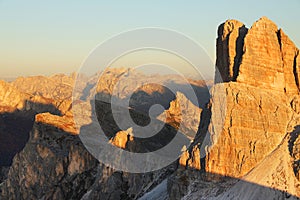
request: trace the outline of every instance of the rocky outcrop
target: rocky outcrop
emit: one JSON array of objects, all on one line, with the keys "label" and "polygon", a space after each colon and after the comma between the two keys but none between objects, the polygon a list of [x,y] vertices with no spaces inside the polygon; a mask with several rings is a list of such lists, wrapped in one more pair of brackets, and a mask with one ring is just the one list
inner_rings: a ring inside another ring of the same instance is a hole
[{"label": "rocky outcrop", "polygon": [[[64,114],[71,109],[71,99],[67,100],[63,100],[54,98],[47,98],[43,96],[38,95],[34,95],[34,93],[24,92],[19,91],[14,85],[15,84],[10,84],[0,80],[0,113],[7,112],[12,112],[16,110],[26,110],[24,111],[32,110],[38,113],[46,112],[50,112],[54,114]],[[40,85],[40,83],[36,85]]]},{"label": "rocky outcrop", "polygon": [[[6,178],[7,180],[7,175],[8,173],[9,167],[0,166],[0,185]],[[0,192],[1,194],[1,190]]]},{"label": "rocky outcrop", "polygon": [[[100,78],[96,90],[96,97],[100,110],[105,112],[110,109],[103,108],[107,105],[113,104],[118,106],[122,111],[117,111],[125,115],[119,118],[125,117],[129,106],[129,110],[134,122],[140,125],[147,125],[152,117],[157,119],[166,123],[192,139],[198,131],[202,109],[208,101],[209,97],[208,86],[202,81],[190,80],[186,83],[177,75],[149,75],[143,74],[133,69],[106,69]],[[100,119],[112,115],[99,112],[98,118]],[[153,105],[160,104],[162,109],[151,110]],[[111,116],[109,120],[105,120],[111,122],[115,116]],[[102,126],[106,126],[105,122]]]},{"label": "rocky outcrop", "polygon": [[[299,171],[297,157],[296,148],[297,140],[292,128],[299,123],[298,101],[299,97],[298,71],[299,69],[297,61],[299,51],[290,39],[269,19],[264,17],[253,24],[244,38],[244,43],[241,61],[238,67],[237,78],[232,80],[224,79],[224,82],[233,81],[237,82],[219,84],[214,87],[212,94],[212,116],[210,128],[212,143],[206,158],[206,172],[234,177],[241,177],[246,181],[277,189],[294,195],[299,196],[299,183],[296,178]],[[257,186],[242,182],[234,186],[219,198],[235,198],[249,195],[248,198],[257,198],[259,194],[255,192],[260,190]],[[265,198],[283,195],[270,190]],[[230,73],[226,66],[219,65],[226,73]],[[295,138],[288,145],[287,138]],[[244,192],[240,193],[242,187]]]},{"label": "rocky outcrop", "polygon": [[[288,137],[286,137],[280,145],[271,153],[267,156],[248,174],[243,177],[243,180],[236,183],[229,189],[225,192],[217,197],[217,199],[240,198],[251,199],[272,199],[276,198],[291,199],[297,199],[300,195],[300,189],[299,182],[294,175],[291,169],[292,164],[290,158],[288,148]],[[279,189],[275,191],[273,188]]]},{"label": "rocky outcrop", "polygon": [[30,98],[25,100],[25,108],[21,109],[24,110],[33,110],[37,113],[40,113],[49,112],[56,115],[63,115],[68,113],[66,112],[70,112],[71,108],[72,101],[70,100],[59,100],[46,98],[42,96],[33,96]]},{"label": "rocky outcrop", "polygon": [[0,132],[0,166],[8,166],[11,164],[13,156],[18,152],[23,149],[25,145],[28,140],[29,133],[32,128],[34,121],[35,115],[38,113],[48,112],[57,115],[62,115],[66,114],[70,112],[71,106],[71,100],[66,100],[52,99],[37,95],[26,93],[21,92],[11,84],[0,80],[0,125],[1,123]]},{"label": "rocky outcrop", "polygon": [[289,104],[288,97],[277,92],[260,89],[249,85],[231,82],[220,85],[216,85],[213,89],[212,94],[212,115],[210,129],[212,144],[208,152],[206,164],[206,170],[211,173],[226,175],[234,177],[240,177],[246,174],[252,169],[277,147],[282,141],[288,131],[288,126],[292,116],[293,111]]},{"label": "rocky outcrop", "polygon": [[8,111],[12,111],[18,109],[22,109],[25,105],[25,100],[30,98],[30,95],[22,93],[15,88],[10,85],[10,84],[0,80],[0,103],[2,112]]},{"label": "rocky outcrop", "polygon": [[41,123],[45,124],[50,125],[59,129],[70,134],[76,135],[79,134],[79,130],[76,128],[75,123],[73,117],[74,116],[70,113],[67,115],[61,116],[53,115],[48,112],[46,113],[39,114],[35,116],[35,122],[37,123]]},{"label": "rocky outcrop", "polygon": [[292,95],[298,94],[298,83],[296,82],[298,71],[299,70],[294,61],[296,60],[298,49],[283,32],[282,30],[278,30],[277,26],[267,18],[264,17],[255,22],[247,34],[245,38],[244,53],[242,58],[242,62],[239,68],[239,73],[237,81],[249,84],[254,86],[285,92]]},{"label": "rocky outcrop", "polygon": [[290,136],[289,145],[289,151],[290,155],[292,158],[292,164],[294,173],[296,178],[300,181],[300,133],[299,126],[297,126],[293,131]]},{"label": "rocky outcrop", "polygon": [[133,139],[132,128],[130,128],[124,131],[121,131],[117,132],[115,136],[111,139],[110,138],[110,143],[120,148],[125,149],[126,149],[126,146],[128,146],[128,143],[133,141]]},{"label": "rocky outcrop", "polygon": [[196,145],[195,144],[190,152],[188,150],[184,149],[182,150],[184,150],[182,154],[179,159],[179,165],[182,166],[188,167],[192,169],[199,170],[201,169],[201,165],[200,161],[201,157],[200,150],[199,146]]},{"label": "rocky outcrop", "polygon": [[[205,194],[207,199],[254,199],[261,198],[268,199],[289,197],[296,200],[299,195],[299,179],[298,136],[299,129],[293,130],[299,123],[299,81],[298,49],[288,37],[271,21],[264,16],[252,25],[249,30],[240,22],[233,20],[228,20],[218,28],[216,71],[215,84],[212,89],[209,107],[211,113],[210,120],[207,124],[211,143],[207,147],[205,161],[193,154],[194,150],[199,148],[199,143],[195,142],[192,147],[184,152],[179,161],[180,165],[184,166],[188,173],[180,168],[168,180],[168,194],[175,199],[194,199]],[[201,168],[197,176],[194,171],[192,163],[196,164],[194,157],[199,161]],[[199,141],[201,146],[200,134],[194,139]],[[243,180],[239,181],[231,178],[238,178]],[[217,189],[212,191],[212,187]]]},{"label": "rocky outcrop", "polygon": [[282,29],[279,29],[277,33],[279,39],[281,50],[283,66],[284,78],[284,90],[287,94],[292,95],[298,94],[300,85],[299,84],[299,76],[300,68],[299,70],[300,65],[299,58],[299,50],[295,45],[283,31]]},{"label": "rocky outcrop", "polygon": [[[219,27],[217,43],[217,61],[216,82],[222,82],[235,81],[261,88],[271,89],[275,91],[279,91],[284,92],[289,95],[297,95],[299,92],[299,57],[298,59],[299,50],[280,28],[278,29],[277,25],[266,17],[263,17],[256,22],[255,22],[249,30],[247,30],[242,23],[235,20],[229,20],[227,21]],[[217,76],[219,72],[221,76]]]},{"label": "rocky outcrop", "polygon": [[168,124],[172,125],[173,127],[191,137],[192,140],[197,133],[199,128],[202,109],[193,104],[185,95],[180,92],[176,92],[176,98],[172,101],[170,103],[169,109],[165,110],[162,114],[157,117],[159,120],[163,121]]},{"label": "rocky outcrop", "polygon": [[[208,172],[236,177],[241,177],[250,171],[277,147],[290,130],[292,123],[298,123],[292,120],[298,114],[297,107],[298,84],[297,79],[298,69],[296,59],[298,54],[298,50],[288,37],[271,21],[265,17],[263,17],[253,24],[253,25],[244,36],[244,40],[243,51],[239,50],[239,54],[241,58],[236,67],[237,71],[236,79],[226,79],[227,74],[231,74],[231,69],[226,62],[220,62],[219,59],[232,60],[231,52],[235,52],[236,48],[225,41],[225,53],[221,51],[217,51],[217,67],[220,71],[224,82],[235,81],[231,83],[225,83],[216,85],[212,91],[212,116],[210,129],[212,144],[206,159],[206,169]],[[229,27],[231,32],[237,32],[239,28],[242,24],[234,20],[225,22],[220,28],[218,41],[223,41],[223,38],[231,38],[225,30]],[[236,36],[236,43],[240,43]]]},{"label": "rocky outcrop", "polygon": [[[2,198],[7,199],[77,199],[81,196],[86,193],[88,188],[93,184],[96,172],[97,160],[90,155],[82,144],[78,136],[70,134],[64,131],[65,127],[66,119],[57,120],[57,117],[46,114],[36,115],[37,120],[31,132],[30,138],[24,149],[20,153],[16,155],[8,174],[8,179],[1,185],[2,194]],[[57,125],[59,121],[64,123],[59,126],[55,126],[45,123],[45,120],[50,120],[56,117]]]},{"label": "rocky outcrop", "polygon": [[[173,172],[175,168],[173,165],[157,171],[144,174],[134,174],[117,171],[109,167],[99,163],[85,148],[78,136],[78,131],[73,121],[72,115],[59,116],[48,113],[42,113],[35,116],[35,123],[28,142],[23,150],[15,156],[13,163],[8,174],[8,178],[0,186],[0,198],[9,199],[103,199],[135,199],[142,195],[153,188]],[[117,132],[116,135],[111,141],[111,143],[121,148],[131,148],[126,139],[131,130]],[[123,133],[125,133],[125,140],[122,139]],[[112,124],[107,123],[108,126]]]},{"label": "rocky outcrop", "polygon": [[228,20],[219,26],[218,31],[218,35],[216,48],[217,52],[216,68],[217,70],[215,76],[215,82],[217,83],[222,82],[235,81],[237,77],[238,73],[239,67],[243,53],[244,38],[248,30],[244,24],[236,20]]}]

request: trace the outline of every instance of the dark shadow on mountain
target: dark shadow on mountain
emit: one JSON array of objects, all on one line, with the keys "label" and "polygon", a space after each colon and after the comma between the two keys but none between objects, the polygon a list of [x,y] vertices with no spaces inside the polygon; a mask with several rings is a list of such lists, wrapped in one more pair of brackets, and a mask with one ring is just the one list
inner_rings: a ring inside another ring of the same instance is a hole
[{"label": "dark shadow on mountain", "polygon": [[28,101],[27,102],[28,105],[29,103],[34,110],[16,110],[12,112],[8,112],[0,113],[0,166],[10,166],[12,162],[13,157],[19,152],[23,149],[28,140],[29,136],[29,132],[31,131],[35,119],[35,115],[42,112],[49,112],[53,114],[61,115],[61,113],[54,105],[50,104],[44,104]]},{"label": "dark shadow on mountain", "polygon": [[[149,137],[145,138],[137,137],[133,137],[133,142],[128,143],[130,144],[126,150],[137,153],[153,152],[169,144],[178,133],[180,137],[189,140],[196,136],[189,133],[184,133],[178,132],[179,126],[180,124],[168,124],[155,119],[159,115],[170,107],[170,103],[176,98],[176,92],[180,92],[185,95],[187,99],[204,110],[201,114],[206,116],[196,116],[202,119],[198,129],[197,134],[200,134],[199,130],[204,133],[206,128],[204,122],[208,123],[210,119],[210,114],[208,113],[207,104],[210,98],[209,90],[206,85],[201,86],[177,84],[176,82],[171,81],[164,84],[167,86],[162,86],[151,84],[151,88],[155,90],[150,93],[143,90],[142,87],[137,89],[130,97],[129,102],[129,106],[126,107],[126,99],[124,100],[105,92],[98,92],[95,96],[95,106],[98,122],[108,139],[112,139],[118,132],[132,127],[127,118],[130,118],[137,126],[146,126],[151,122],[158,125],[163,124],[161,130],[149,130]],[[155,111],[155,114],[150,116],[149,112],[151,107],[157,104],[161,105],[165,110]],[[196,141],[203,140],[205,136],[203,133]],[[113,117],[112,103],[113,101],[115,112]],[[122,129],[117,122],[123,124]],[[156,88],[160,88],[159,92],[154,89]],[[157,133],[155,135],[151,136],[153,133]],[[130,116],[125,114],[130,113]]]},{"label": "dark shadow on mountain", "polygon": [[[239,69],[242,60],[242,56],[244,52],[243,50],[244,42],[245,37],[248,31],[244,24],[243,26],[239,28],[238,35],[235,46],[236,46],[235,51],[236,54],[234,58],[233,73],[232,81],[236,81],[237,77],[238,77]],[[228,44],[227,45],[228,47]]]},{"label": "dark shadow on mountain", "polygon": [[292,156],[293,148],[295,144],[294,144],[298,137],[299,137],[300,133],[300,125],[296,125],[298,126],[295,126],[293,130],[290,134],[289,147],[289,151],[291,156]]},{"label": "dark shadow on mountain", "polygon": [[[130,123],[126,123],[127,118],[122,118],[126,113],[130,112],[130,117],[136,124],[141,125],[146,125],[149,123],[150,117],[146,115],[142,112],[137,111],[131,108],[127,108],[120,106],[116,106],[117,112],[117,116],[113,114],[111,104],[106,102],[95,100],[95,106],[98,122],[108,139],[112,139],[119,131],[127,129],[131,127]],[[167,145],[174,138],[176,134],[181,134],[183,139],[185,136],[181,133],[177,133],[178,130],[172,126],[164,123],[154,118],[151,118],[151,121],[159,125],[163,124],[162,130],[149,130],[149,136],[153,131],[157,131],[155,135],[147,138],[134,137],[132,142],[130,142],[128,147],[124,150],[137,153],[142,153],[155,151]],[[118,122],[122,121],[121,123],[125,125],[122,130],[115,121],[115,117],[118,117]],[[102,95],[101,93],[97,95]]]},{"label": "dark shadow on mountain", "polygon": [[[176,92],[180,92],[185,95],[187,99],[188,99],[196,106],[202,108],[204,108],[207,103],[208,101],[209,103],[210,95],[209,91],[210,87],[209,85],[204,84],[201,86],[193,84],[185,85],[187,84],[179,84],[173,81],[170,81],[166,83],[166,87],[174,88]],[[197,98],[192,98],[195,97]],[[192,88],[192,92],[191,90]]]},{"label": "dark shadow on mountain", "polygon": [[[208,199],[210,198],[223,199],[300,199],[300,198],[285,191],[260,185],[256,183],[246,181],[241,179],[208,172],[205,169],[205,162],[206,158],[201,154],[201,169],[195,169],[188,165],[188,163],[184,166],[178,165],[178,169],[168,180],[168,193],[171,195],[169,199],[180,199],[186,195],[192,190],[194,194],[193,199],[196,197],[200,199],[204,197]],[[193,146],[200,142],[200,147],[205,141],[204,139],[205,133],[208,133],[208,126],[211,115],[209,108],[201,116],[201,121],[198,134],[196,136],[194,141],[191,146]],[[290,136],[289,147],[290,156],[296,160],[294,160],[293,167],[296,178],[299,172],[299,160],[295,159],[295,153],[294,148],[296,144],[296,140],[299,139],[300,130],[300,126],[296,126]],[[187,149],[191,155],[192,148]]]},{"label": "dark shadow on mountain", "polygon": [[91,90],[95,87],[96,83],[87,83],[86,87],[84,88],[82,96],[81,95],[80,100],[86,101],[89,96],[90,96]]},{"label": "dark shadow on mountain", "polygon": [[[10,168],[8,173],[6,168],[0,167],[0,175],[4,175],[4,182],[0,181],[0,199],[79,199],[82,197],[92,185],[96,179],[97,167],[99,163],[86,149],[77,134],[67,132],[60,128],[43,122],[37,122],[33,132],[30,132],[29,139],[26,143],[25,147],[16,155]],[[73,166],[79,163],[80,167]],[[5,174],[1,174],[2,169]]]},{"label": "dark shadow on mountain", "polygon": [[[176,98],[176,94],[174,94],[171,90],[164,86],[160,86],[156,84],[151,84],[151,86],[155,88],[162,87],[163,91],[163,92],[154,91],[150,93],[150,94],[144,91],[140,88],[137,89],[130,97],[129,103],[129,107],[140,112],[146,113],[149,114],[149,110],[151,106],[157,104],[161,105],[164,109],[168,109],[170,105],[170,102],[174,100]],[[162,113],[162,110],[161,112],[157,112],[155,116],[152,117],[157,117],[158,115]]]},{"label": "dark shadow on mountain", "polygon": [[[238,28],[238,35],[236,39],[235,46],[235,54],[232,66],[230,66],[229,54],[228,50],[231,33],[228,33],[224,39],[223,36],[225,23],[222,23],[218,28],[218,36],[216,44],[217,52],[216,64],[215,75],[215,83],[219,83],[232,81],[236,81],[237,77],[238,77],[239,69],[244,51],[243,50],[244,43],[244,39],[248,31],[248,30],[244,25]],[[233,68],[232,69],[228,69],[231,67]]]},{"label": "dark shadow on mountain", "polygon": [[293,159],[293,168],[295,176],[300,178],[300,159],[296,157],[298,156],[296,155],[300,155],[299,147],[296,147],[300,145],[299,141],[298,143],[296,142],[300,140],[299,138],[300,136],[300,124],[293,128],[295,129],[290,133],[289,146],[289,151],[290,155]]},{"label": "dark shadow on mountain", "polygon": [[205,170],[185,169],[182,166],[178,166],[178,170],[173,174],[169,178],[167,184],[167,188],[170,199],[180,199],[187,195],[191,195],[189,199],[256,199],[262,199],[266,200],[281,199],[299,199],[299,197],[293,195],[285,191],[280,190],[260,185],[255,183],[249,182],[244,180],[223,175],[205,172]]},{"label": "dark shadow on mountain", "polygon": [[227,82],[230,80],[229,73],[229,61],[226,57],[228,56],[228,54],[226,50],[223,46],[223,42],[225,42],[224,46],[228,46],[229,34],[228,34],[226,38],[223,39],[221,36],[223,35],[225,23],[223,23],[219,25],[217,30],[218,36],[216,40],[216,56],[217,54],[216,58],[215,77],[215,83]]}]

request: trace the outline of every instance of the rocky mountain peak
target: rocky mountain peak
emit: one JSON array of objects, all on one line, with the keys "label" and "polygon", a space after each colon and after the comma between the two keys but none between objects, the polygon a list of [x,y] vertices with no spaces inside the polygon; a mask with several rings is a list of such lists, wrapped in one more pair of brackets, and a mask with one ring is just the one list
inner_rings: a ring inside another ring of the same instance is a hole
[{"label": "rocky mountain peak", "polygon": [[264,16],[262,17],[255,22],[253,24],[251,28],[254,27],[260,27],[264,29],[266,28],[270,30],[274,30],[273,31],[277,32],[278,28],[276,24],[271,20],[268,17]]},{"label": "rocky mountain peak", "polygon": [[278,28],[276,24],[266,17],[262,17],[252,25],[252,26],[248,31],[242,23],[235,20],[229,20],[220,26],[218,31],[217,48],[217,60],[216,65],[220,74],[216,73],[216,83],[234,81],[262,88],[271,89],[275,91],[284,92],[289,95],[294,95],[299,93],[299,50],[295,45],[282,30]]},{"label": "rocky mountain peak", "polygon": [[215,82],[222,82],[235,81],[238,73],[238,68],[241,58],[243,50],[243,39],[248,30],[243,23],[236,20],[228,20],[222,24],[218,27],[217,50],[217,58],[216,65],[220,73],[216,72]]},{"label": "rocky mountain peak", "polygon": [[241,22],[240,21],[233,19],[229,19],[231,20],[227,20],[222,24],[218,27],[218,35],[222,37],[223,40],[226,39],[227,36],[233,32],[239,29],[240,28],[246,26]]},{"label": "rocky mountain peak", "polygon": [[[0,80],[0,102],[2,109],[0,110],[5,111],[10,111],[16,109],[21,109],[24,107],[25,103],[25,99],[30,97],[30,95],[24,94],[20,92],[15,88],[8,83],[7,83],[4,81]],[[5,109],[7,110],[2,110]]]},{"label": "rocky mountain peak", "polygon": [[[212,143],[206,157],[206,172],[228,176],[237,177],[269,187],[275,188],[298,195],[299,187],[295,184],[287,185],[278,180],[278,173],[284,174],[286,180],[297,183],[296,179],[299,169],[298,165],[293,165],[291,161],[284,167],[275,162],[268,164],[267,158],[287,158],[295,163],[297,159],[291,157],[288,153],[287,138],[297,137],[292,134],[299,123],[299,113],[297,109],[299,94],[299,50],[289,38],[276,24],[266,17],[262,17],[248,30],[240,23],[234,20],[230,20],[220,25],[218,33],[217,43],[216,84],[213,88],[212,93],[211,121],[209,127]],[[263,168],[268,168],[268,178],[264,171]],[[290,146],[296,145],[290,142]],[[238,190],[230,192],[238,193]],[[265,179],[257,177],[265,177]]]}]

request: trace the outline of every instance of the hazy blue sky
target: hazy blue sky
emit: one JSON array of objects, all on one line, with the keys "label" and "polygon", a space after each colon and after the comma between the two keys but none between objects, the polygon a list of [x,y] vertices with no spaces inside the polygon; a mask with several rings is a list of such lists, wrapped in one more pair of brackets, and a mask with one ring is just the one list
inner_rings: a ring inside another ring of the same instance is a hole
[{"label": "hazy blue sky", "polygon": [[136,0],[104,1],[48,0],[0,0],[0,25],[1,29],[0,48],[1,57],[0,61],[1,77],[9,76],[62,73],[76,71],[92,49],[111,36],[124,31],[140,27],[161,27],[176,30],[189,36],[195,40],[205,48],[212,59],[215,60],[215,43],[217,26],[227,19],[237,19],[245,23],[247,27],[262,16],[267,16],[286,32],[295,43],[300,48],[300,0],[279,1],[275,0],[237,1],[208,1],[192,0],[188,1],[164,0]]}]

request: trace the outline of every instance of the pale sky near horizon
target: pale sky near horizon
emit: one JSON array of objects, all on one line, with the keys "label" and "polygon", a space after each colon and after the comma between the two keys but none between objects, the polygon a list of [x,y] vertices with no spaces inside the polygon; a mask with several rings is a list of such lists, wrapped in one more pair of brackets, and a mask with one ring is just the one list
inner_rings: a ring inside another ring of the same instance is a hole
[{"label": "pale sky near horizon", "polygon": [[1,77],[9,77],[35,75],[48,75],[56,73],[70,73],[78,70],[84,60],[96,46],[112,36],[128,30],[144,27],[160,27],[178,31],[192,38],[203,47],[214,62],[215,58],[215,43],[217,26],[227,19],[237,19],[249,27],[262,16],[266,16],[276,23],[292,40],[300,48],[300,18],[299,14],[300,0],[279,1],[275,0],[256,1],[199,1],[195,0],[187,1],[172,0],[161,1],[157,0],[147,1],[134,0],[124,1],[120,0],[104,1],[82,1],[70,0],[62,1],[54,0],[50,1],[26,0],[0,0],[0,24],[1,28],[0,49],[1,56],[0,61]]}]

